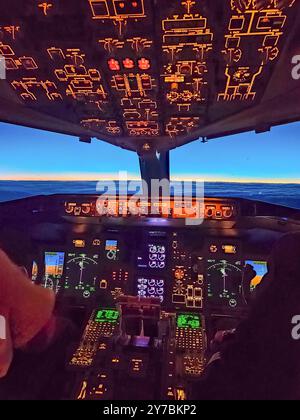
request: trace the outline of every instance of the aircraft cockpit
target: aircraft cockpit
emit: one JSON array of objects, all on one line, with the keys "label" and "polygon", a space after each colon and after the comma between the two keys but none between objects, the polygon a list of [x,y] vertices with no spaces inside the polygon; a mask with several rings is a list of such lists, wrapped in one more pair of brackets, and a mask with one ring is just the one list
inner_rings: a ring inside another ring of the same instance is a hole
[{"label": "aircraft cockpit", "polygon": [[[234,195],[222,194],[223,183],[211,195],[194,181],[188,193],[171,185],[171,153],[181,147],[196,143],[203,147],[212,142],[251,131],[255,135],[266,135],[272,128],[300,122],[300,25],[300,0],[38,0],[0,0],[0,123],[70,136],[89,148],[100,144],[136,154],[141,184],[140,191],[127,191],[119,178],[114,195],[110,190],[111,183],[106,183],[103,190],[86,193],[83,187],[77,191],[43,193],[2,200],[0,183],[0,247],[23,272],[31,285],[50,294],[57,319],[48,321],[47,332],[53,335],[61,317],[68,323],[69,335],[56,342],[53,353],[41,352],[42,356],[13,356],[14,350],[25,350],[12,345],[4,355],[18,372],[14,380],[8,375],[0,380],[0,399],[4,399],[139,400],[181,401],[193,399],[208,370],[222,352],[215,346],[221,333],[229,342],[244,324],[250,341],[249,315],[270,283],[280,290],[275,278],[278,273],[289,275],[298,264],[287,266],[288,257],[278,253],[276,262],[284,267],[275,269],[269,258],[284,235],[300,232],[300,208],[284,201],[292,192],[283,194],[282,204],[251,196],[245,197],[243,187]],[[43,180],[45,158],[51,160],[51,171],[68,153],[55,156],[55,146],[46,157],[33,145],[32,158],[37,166],[35,177]],[[269,162],[273,160],[272,148],[261,144],[248,156],[241,152],[232,167],[252,164],[260,154]],[[5,328],[16,327],[1,313],[8,299],[2,291],[0,266],[0,378]],[[98,166],[115,164],[115,153],[100,154]],[[217,152],[209,158],[211,175],[217,171]],[[179,171],[192,160],[192,152],[178,161]],[[277,156],[275,170],[287,170],[289,165]],[[268,308],[255,309],[257,319],[264,319]],[[198,155],[197,172],[202,176],[203,155]],[[282,150],[289,147],[289,138],[281,138]],[[5,145],[14,140],[3,135],[0,140]],[[27,382],[27,368],[32,372],[33,382]],[[269,302],[281,302],[269,292]],[[24,163],[17,159],[11,164],[13,168]],[[82,161],[83,167],[87,156],[78,152]],[[33,343],[41,348],[40,336]],[[251,365],[244,377],[251,377]],[[261,177],[267,172],[261,164]],[[230,154],[225,151],[223,164]],[[46,335],[44,325],[39,333]],[[30,135],[23,140],[30,142]]]},{"label": "aircraft cockpit", "polygon": [[118,202],[118,209],[122,209],[122,218],[107,207],[105,215],[97,214],[96,196],[53,196],[24,199],[0,205],[1,223],[6,226],[5,241],[6,247],[13,248],[15,243],[27,237],[26,244],[27,269],[33,283],[55,291],[58,308],[76,324],[81,337],[69,350],[65,368],[73,376],[65,398],[78,399],[175,400],[188,398],[189,389],[202,375],[209,356],[209,344],[218,331],[234,329],[248,316],[255,291],[268,271],[267,262],[274,244],[284,234],[300,229],[300,212],[283,207],[245,200],[205,199],[204,220],[199,226],[188,226],[184,218],[142,216],[124,216],[124,202]]}]

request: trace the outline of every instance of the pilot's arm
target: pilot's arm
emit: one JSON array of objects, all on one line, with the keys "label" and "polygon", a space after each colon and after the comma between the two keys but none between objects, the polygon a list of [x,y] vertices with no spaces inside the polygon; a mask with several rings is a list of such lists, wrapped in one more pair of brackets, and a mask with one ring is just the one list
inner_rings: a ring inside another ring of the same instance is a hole
[{"label": "pilot's arm", "polygon": [[0,378],[3,378],[7,373],[12,361],[13,357],[13,346],[12,341],[11,334],[8,322],[8,316],[3,309],[0,316]]},{"label": "pilot's arm", "polygon": [[5,319],[7,328],[6,329],[9,333],[6,338],[1,344],[2,352],[2,357],[0,351],[0,372],[2,363],[4,373],[8,370],[7,366],[11,361],[8,356],[10,347],[12,353],[13,349],[29,347],[36,339],[39,345],[42,340],[45,343],[50,343],[55,331],[55,320],[53,314],[55,303],[55,296],[52,291],[33,284],[19,267],[14,264],[7,256],[4,252],[0,250],[0,314],[2,321]]}]

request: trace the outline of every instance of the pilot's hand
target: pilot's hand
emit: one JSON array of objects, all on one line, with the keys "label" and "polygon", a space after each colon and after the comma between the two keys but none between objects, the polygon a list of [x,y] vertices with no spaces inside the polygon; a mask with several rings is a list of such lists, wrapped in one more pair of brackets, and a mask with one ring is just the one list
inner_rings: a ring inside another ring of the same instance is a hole
[{"label": "pilot's hand", "polygon": [[11,334],[8,322],[7,321],[7,315],[5,317],[1,309],[0,329],[1,327],[0,334],[0,379],[6,376],[7,373],[12,362],[13,356],[13,346]]},{"label": "pilot's hand", "polygon": [[232,330],[223,330],[217,331],[213,339],[210,343],[210,348],[212,353],[216,353],[222,351],[228,342],[235,338],[235,334],[236,330],[234,329],[230,329]]}]

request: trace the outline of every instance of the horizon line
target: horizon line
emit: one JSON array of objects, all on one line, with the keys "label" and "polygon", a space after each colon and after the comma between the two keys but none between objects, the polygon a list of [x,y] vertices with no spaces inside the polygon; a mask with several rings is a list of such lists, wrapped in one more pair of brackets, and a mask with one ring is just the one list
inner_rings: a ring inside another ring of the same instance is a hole
[{"label": "horizon line", "polygon": [[[229,177],[224,179],[211,177],[201,177],[197,176],[193,177],[189,176],[184,176],[180,177],[176,176],[170,179],[171,182],[194,182],[215,183],[254,184],[293,184],[300,185],[300,179],[285,179],[277,178],[271,179],[241,178],[238,180]],[[140,177],[133,176],[128,177],[127,179],[122,178],[118,179],[114,176],[108,177],[75,177],[71,176],[67,177],[38,177],[16,176],[0,177],[0,181],[15,182],[88,182],[111,181],[125,181],[132,182],[130,181],[140,182],[142,181]]]}]

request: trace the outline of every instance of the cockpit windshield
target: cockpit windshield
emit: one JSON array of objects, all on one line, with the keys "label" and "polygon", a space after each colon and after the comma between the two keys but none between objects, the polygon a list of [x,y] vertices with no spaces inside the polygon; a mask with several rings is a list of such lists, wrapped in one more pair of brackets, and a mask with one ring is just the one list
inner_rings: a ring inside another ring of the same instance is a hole
[{"label": "cockpit windshield", "polygon": [[[173,186],[184,180],[204,182],[204,191],[206,196],[242,198],[252,199],[300,209],[299,159],[300,145],[298,138],[300,123],[295,123],[273,128],[270,132],[259,134],[252,132],[211,140],[205,143],[198,141],[173,150],[170,154],[170,176]],[[5,124],[1,124],[2,139],[10,139],[2,142],[2,152],[0,156],[0,202],[38,195],[61,194],[95,194],[97,182],[101,180],[116,180],[125,178],[129,181],[133,180],[139,182],[141,178],[138,158],[135,153],[119,148],[104,142],[83,143],[72,137],[38,130]]]}]

